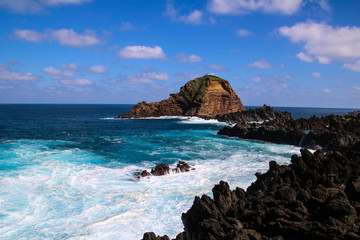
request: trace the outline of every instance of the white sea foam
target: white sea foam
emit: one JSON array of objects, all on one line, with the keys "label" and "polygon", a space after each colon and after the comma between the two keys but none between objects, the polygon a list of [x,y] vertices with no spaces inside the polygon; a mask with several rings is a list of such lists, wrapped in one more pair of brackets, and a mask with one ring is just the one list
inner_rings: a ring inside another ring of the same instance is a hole
[{"label": "white sea foam", "polygon": [[[130,118],[128,119],[139,120],[165,120],[169,119],[171,120],[173,119],[178,120],[181,122],[179,123],[188,124],[210,124],[225,125],[225,126],[229,124],[227,123],[219,122],[218,120],[214,119],[204,119],[199,117],[187,116],[161,116],[159,117],[152,117],[134,118]],[[114,118],[100,118],[103,120],[114,120]]]},{"label": "white sea foam", "polygon": [[[254,173],[268,170],[268,160],[275,160],[280,163],[289,163],[288,153],[298,153],[299,148],[286,145],[278,145],[237,140],[236,147],[229,148],[230,153],[225,157],[221,153],[231,139],[217,138],[218,145],[212,145],[210,150],[208,144],[211,139],[205,136],[201,141],[196,142],[196,148],[183,147],[184,154],[192,154],[196,151],[200,151],[201,158],[187,160],[188,164],[197,169],[189,172],[142,179],[138,181],[134,180],[134,173],[145,169],[149,170],[154,167],[154,163],[144,162],[135,165],[120,163],[114,167],[89,163],[101,161],[102,157],[91,152],[78,149],[51,149],[47,146],[57,143],[44,141],[16,141],[12,143],[9,153],[14,152],[19,160],[33,159],[37,163],[17,169],[14,174],[2,175],[0,181],[0,207],[3,215],[0,221],[0,239],[46,238],[51,239],[59,238],[80,239],[140,239],[145,231],[153,231],[160,235],[167,234],[172,238],[182,231],[181,213],[187,211],[191,206],[195,195],[211,194],[211,190],[215,184],[222,180],[228,181],[232,189],[237,186],[245,188],[255,179]],[[170,166],[175,167],[176,163]]]}]

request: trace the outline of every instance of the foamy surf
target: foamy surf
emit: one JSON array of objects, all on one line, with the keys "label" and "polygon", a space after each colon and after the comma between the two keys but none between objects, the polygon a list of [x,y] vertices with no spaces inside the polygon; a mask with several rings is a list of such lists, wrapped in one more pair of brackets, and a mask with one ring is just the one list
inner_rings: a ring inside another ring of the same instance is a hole
[{"label": "foamy surf", "polygon": [[[95,164],[101,162],[106,162],[103,157],[92,152],[76,149],[56,149],[57,144],[63,145],[63,142],[45,141],[12,141],[8,153],[15,153],[13,160],[19,157],[24,160],[30,159],[36,160],[34,164],[22,167],[16,170],[14,174],[3,174],[0,183],[0,207],[3,211],[0,233],[1,239],[28,238],[108,239],[140,239],[143,233],[147,231],[154,231],[158,234],[167,234],[171,237],[182,231],[181,213],[187,211],[191,206],[195,195],[210,194],[212,187],[221,180],[228,181],[232,187],[239,186],[245,188],[255,179],[254,173],[267,170],[269,160],[275,160],[281,163],[289,163],[289,154],[300,150],[291,146],[249,142],[237,140],[236,144],[227,146],[229,142],[234,140],[218,138],[218,146],[214,148],[212,136],[204,136],[203,142],[199,142],[196,148],[184,147],[186,154],[201,156],[187,161],[190,166],[195,167],[196,171],[142,179],[134,182],[134,173],[140,170],[154,168],[154,163],[146,161],[136,165],[120,163],[110,166],[106,164]],[[225,152],[231,151],[226,156]],[[172,167],[176,164],[174,160]],[[27,148],[23,146],[32,146]],[[196,151],[200,152],[194,155]]]}]

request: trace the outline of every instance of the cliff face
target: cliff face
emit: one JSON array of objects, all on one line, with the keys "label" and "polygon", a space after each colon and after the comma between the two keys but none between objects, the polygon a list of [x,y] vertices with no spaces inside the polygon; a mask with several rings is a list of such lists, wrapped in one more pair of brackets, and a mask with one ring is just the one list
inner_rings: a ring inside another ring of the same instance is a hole
[{"label": "cliff face", "polygon": [[148,103],[144,101],[136,104],[130,112],[123,115],[120,115],[116,118],[139,118],[148,117],[171,116],[195,116],[213,118],[216,116],[241,111],[246,111],[240,99],[232,88],[228,81],[212,75],[206,75],[204,76],[190,81],[181,88],[179,93],[171,94],[169,98],[161,101],[160,102]]}]

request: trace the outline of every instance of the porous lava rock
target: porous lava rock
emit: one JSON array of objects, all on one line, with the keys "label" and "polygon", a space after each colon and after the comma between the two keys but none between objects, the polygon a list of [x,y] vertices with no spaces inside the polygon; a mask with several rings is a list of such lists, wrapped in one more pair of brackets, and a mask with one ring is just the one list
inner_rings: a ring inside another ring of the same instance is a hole
[{"label": "porous lava rock", "polygon": [[296,240],[309,239],[360,239],[360,141],[353,146],[340,148],[336,151],[330,151],[326,153],[320,150],[313,153],[305,149],[301,149],[301,156],[293,155],[290,165],[279,165],[274,161],[270,161],[268,171],[264,174],[256,173],[257,180],[246,190],[239,188],[231,190],[227,182],[222,181],[212,189],[213,199],[206,195],[196,197],[191,208],[181,216],[185,228],[181,239],[194,240],[200,240],[261,239],[270,240],[292,239]]},{"label": "porous lava rock", "polygon": [[179,93],[171,94],[169,98],[158,102],[148,103],[145,101],[141,102],[134,106],[130,112],[116,117],[117,118],[141,118],[167,116],[195,116],[207,118],[213,118],[218,115],[241,111],[245,111],[245,108],[228,81],[216,76],[210,75],[205,75],[205,76],[197,78],[188,82],[181,88]]},{"label": "porous lava rock", "polygon": [[249,124],[246,122],[240,122],[234,126],[227,126],[220,130],[217,134],[227,136],[266,141],[276,143],[290,144],[307,148],[314,149],[335,150],[341,147],[354,145],[356,142],[360,141],[360,114],[352,113],[344,116],[332,115],[320,118],[314,116],[308,119],[301,118],[296,120],[286,115],[278,117],[272,120],[263,122],[262,124]]}]

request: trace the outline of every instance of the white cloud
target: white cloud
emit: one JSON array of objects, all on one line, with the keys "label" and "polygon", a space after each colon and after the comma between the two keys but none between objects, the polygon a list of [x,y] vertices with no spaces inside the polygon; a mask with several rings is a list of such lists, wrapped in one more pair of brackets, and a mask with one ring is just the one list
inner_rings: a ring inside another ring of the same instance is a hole
[{"label": "white cloud", "polygon": [[301,60],[307,62],[313,62],[313,58],[309,55],[302,52],[301,52],[297,54],[296,57]]},{"label": "white cloud", "polygon": [[90,71],[94,73],[99,74],[104,73],[108,71],[108,67],[99,65],[95,65],[95,66],[89,68]]},{"label": "white cloud", "polygon": [[189,55],[185,53],[179,53],[177,56],[178,60],[181,62],[187,62],[191,63],[200,62],[203,60],[201,57],[194,54]]},{"label": "white cloud", "polygon": [[76,79],[74,80],[64,79],[59,81],[61,82],[61,83],[65,85],[69,85],[82,86],[91,85],[92,83],[92,81],[88,79]]},{"label": "white cloud", "polygon": [[331,12],[331,8],[328,2],[328,0],[318,0],[318,3],[321,8],[327,12]]},{"label": "white cloud", "polygon": [[303,23],[298,23],[291,27],[286,26],[279,28],[279,32],[284,36],[289,37],[290,41],[295,42],[304,42],[305,44],[304,48],[309,56],[316,58],[320,63],[327,64],[334,60],[341,60],[339,61],[350,60],[360,58],[360,28],[356,27],[333,27],[324,23],[307,22]]},{"label": "white cloud", "polygon": [[93,0],[1,0],[0,3],[0,7],[5,8],[15,13],[35,13],[39,12],[48,7],[54,7],[60,5],[66,5],[75,4],[79,5],[85,2],[90,2]]},{"label": "white cloud", "polygon": [[346,63],[342,66],[345,68],[355,71],[360,72],[360,60],[357,60],[356,62],[352,64],[350,63]]},{"label": "white cloud", "polygon": [[134,25],[130,22],[121,22],[121,25],[117,28],[121,31],[128,31],[133,30],[135,29]]},{"label": "white cloud", "polygon": [[194,69],[204,70],[207,69],[212,70],[223,71],[228,70],[228,68],[224,66],[220,65],[204,65],[200,66],[194,67]]},{"label": "white cloud", "polygon": [[236,32],[238,37],[242,37],[252,35],[252,32],[249,31],[245,29],[238,29]]},{"label": "white cloud", "polygon": [[313,72],[312,75],[317,78],[322,78],[322,75],[318,72]]},{"label": "white cloud", "polygon": [[169,75],[165,72],[152,72],[148,73],[145,73],[135,74],[131,76],[128,77],[128,79],[131,84],[148,83],[154,83],[155,80],[165,81],[170,79]]},{"label": "white cloud", "polygon": [[54,68],[55,67],[46,67],[48,68],[44,68],[42,71],[51,75],[61,75],[62,73],[63,72],[59,70]]},{"label": "white cloud", "polygon": [[11,68],[9,66],[2,64],[0,64],[0,71],[4,70],[8,70]]},{"label": "white cloud", "polygon": [[286,15],[290,15],[296,13],[301,7],[302,0],[210,0],[208,3],[208,11],[218,14],[245,14],[249,13],[253,11],[260,11],[268,13],[278,13]]},{"label": "white cloud", "polygon": [[161,47],[157,46],[153,47],[143,46],[128,46],[126,47],[121,49],[118,54],[121,58],[128,59],[163,59],[165,58],[165,54],[162,49]]},{"label": "white cloud", "polygon": [[166,4],[166,8],[165,15],[169,16],[172,21],[179,21],[191,24],[202,24],[203,22],[203,14],[201,11],[194,9],[191,13],[182,15],[179,15],[177,9],[175,9],[174,4],[173,4],[169,2]]},{"label": "white cloud", "polygon": [[24,30],[16,29],[15,31],[14,29],[13,35],[15,38],[26,41],[37,42],[41,42],[47,35],[36,31],[25,29]]},{"label": "white cloud", "polygon": [[324,91],[322,92],[329,93],[333,90],[326,88],[322,90]]},{"label": "white cloud", "polygon": [[16,29],[13,33],[14,37],[21,40],[35,42],[40,42],[45,39],[52,39],[56,40],[59,44],[77,47],[89,46],[91,45],[100,44],[101,42],[96,36],[94,32],[90,30],[86,30],[84,34],[80,34],[76,33],[73,29],[69,29],[49,30],[43,33],[36,31],[25,29]]},{"label": "white cloud", "polygon": [[100,40],[96,37],[93,31],[88,30],[82,35],[77,33],[72,29],[59,29],[61,30],[52,31],[52,37],[62,45],[66,45],[78,47],[100,44]]},{"label": "white cloud", "polygon": [[0,64],[0,80],[9,81],[36,81],[40,78],[38,76],[31,73],[22,73],[14,71],[12,71],[10,67],[5,65]]},{"label": "white cloud", "polygon": [[258,61],[256,61],[248,65],[249,67],[256,68],[263,68],[261,69],[268,68],[272,68],[272,65],[265,60],[266,59],[262,59]]},{"label": "white cloud", "polygon": [[71,78],[76,76],[76,73],[72,70],[66,69],[67,65],[62,65],[62,68],[64,68],[64,70],[60,70],[53,67],[49,67],[45,68],[42,70],[43,72],[48,74],[51,75],[52,78],[58,80],[62,80],[64,78]]},{"label": "white cloud", "polygon": [[353,89],[355,89],[355,90],[360,92],[360,86],[354,86]]}]

